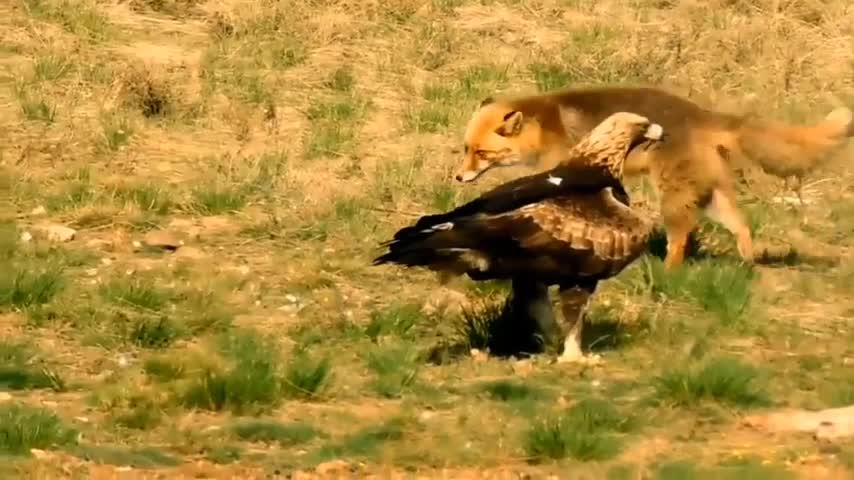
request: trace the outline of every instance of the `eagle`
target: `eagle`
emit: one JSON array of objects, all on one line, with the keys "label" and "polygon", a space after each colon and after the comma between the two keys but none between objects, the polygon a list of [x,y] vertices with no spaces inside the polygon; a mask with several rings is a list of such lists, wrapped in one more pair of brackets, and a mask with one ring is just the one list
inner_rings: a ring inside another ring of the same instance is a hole
[{"label": "eagle", "polygon": [[[582,353],[581,336],[584,324],[584,311],[599,282],[617,275],[645,251],[654,225],[651,219],[630,206],[629,197],[621,181],[624,161],[633,150],[655,148],[666,139],[663,128],[645,117],[629,112],[617,112],[605,119],[580,140],[553,169],[507,182],[446,213],[422,216],[414,224],[398,230],[391,240],[379,244],[387,251],[373,260],[372,265],[395,264],[407,267],[423,267],[444,275],[466,275],[474,281],[509,279],[512,285],[511,304],[535,320],[549,339],[563,344],[557,362],[599,363],[599,356]],[[557,285],[564,322],[562,328],[557,326],[548,295],[548,287]]]}]

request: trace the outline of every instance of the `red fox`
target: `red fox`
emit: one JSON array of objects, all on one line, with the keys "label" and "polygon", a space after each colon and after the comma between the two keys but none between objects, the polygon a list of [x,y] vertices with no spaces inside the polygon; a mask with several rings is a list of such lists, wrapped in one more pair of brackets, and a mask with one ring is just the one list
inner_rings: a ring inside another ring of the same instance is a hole
[{"label": "red fox", "polygon": [[736,164],[747,160],[759,165],[765,172],[785,178],[791,175],[800,177],[821,163],[824,158],[854,135],[854,116],[849,108],[840,106],[815,125],[798,126],[704,109],[691,101],[658,88],[642,87],[600,87],[579,89],[568,89],[527,96],[485,99],[469,121],[464,134],[464,159],[455,179],[461,182],[471,182],[492,168],[522,164],[547,169],[557,165],[567,150],[583,135],[608,116],[619,111],[628,111],[650,118],[669,132],[669,141],[652,151],[632,151],[624,167],[625,176],[649,174],[659,200],[659,209],[667,234],[667,252],[664,265],[670,270],[682,263],[689,234],[696,228],[701,211],[735,235],[740,256],[746,261],[753,261],[752,233],[737,205],[734,180]]}]

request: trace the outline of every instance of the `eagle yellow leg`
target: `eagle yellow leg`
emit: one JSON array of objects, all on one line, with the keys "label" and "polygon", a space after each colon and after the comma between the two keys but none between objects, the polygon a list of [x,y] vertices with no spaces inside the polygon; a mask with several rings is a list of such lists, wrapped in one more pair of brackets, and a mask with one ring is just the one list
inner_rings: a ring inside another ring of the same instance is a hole
[{"label": "eagle yellow leg", "polygon": [[601,363],[601,357],[597,354],[590,355],[582,352],[581,343],[584,321],[584,312],[595,287],[587,288],[574,286],[570,288],[561,288],[560,297],[564,319],[563,340],[564,346],[563,351],[556,361],[560,363],[578,363],[590,365]]}]

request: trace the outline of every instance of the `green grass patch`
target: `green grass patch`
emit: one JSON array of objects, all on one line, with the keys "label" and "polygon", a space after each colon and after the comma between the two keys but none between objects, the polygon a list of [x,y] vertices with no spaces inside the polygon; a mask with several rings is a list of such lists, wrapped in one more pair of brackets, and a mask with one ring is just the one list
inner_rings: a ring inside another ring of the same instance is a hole
[{"label": "green grass patch", "polygon": [[679,367],[668,370],[654,379],[653,384],[657,396],[666,402],[679,406],[696,406],[707,400],[739,407],[750,407],[766,405],[770,402],[767,395],[757,384],[758,371],[753,367],[733,358],[727,357],[718,357],[707,361],[685,367]]},{"label": "green grass patch", "polygon": [[303,147],[305,158],[314,159],[322,157],[335,157],[347,154],[356,146],[358,128],[366,110],[366,103],[351,95],[347,95],[334,99],[313,104],[306,112],[306,116],[311,126],[308,135],[304,141]]},{"label": "green grass patch", "polygon": [[750,265],[738,262],[708,261],[684,264],[670,272],[664,271],[663,262],[656,260],[650,260],[646,280],[651,292],[656,298],[685,299],[692,301],[708,312],[713,313],[723,326],[735,326],[743,322],[746,313],[751,306],[752,286],[756,273]]},{"label": "green grass patch", "polygon": [[476,107],[476,103],[504,86],[509,78],[505,69],[501,67],[487,64],[470,67],[460,72],[457,77],[439,84],[429,84],[425,86],[421,93],[422,98],[414,103],[405,111],[404,128],[409,131],[432,133],[441,132],[463,120]]},{"label": "green grass patch", "polygon": [[47,410],[16,403],[2,403],[0,407],[0,452],[13,455],[28,455],[31,448],[49,450],[75,445],[77,441],[77,432],[67,427],[54,413]]},{"label": "green grass patch", "polygon": [[72,449],[71,453],[84,460],[95,463],[129,467],[141,469],[145,468],[174,467],[184,463],[181,459],[165,452],[161,449],[154,447],[142,447],[128,448],[100,445],[81,445],[76,448]]},{"label": "green grass patch", "polygon": [[47,304],[53,300],[65,287],[63,272],[63,267],[54,265],[36,267],[32,265],[13,264],[6,266],[6,272],[0,280],[0,310],[10,307],[22,310]]},{"label": "green grass patch", "polygon": [[540,92],[548,92],[570,87],[575,79],[572,73],[561,66],[557,65],[540,62],[535,62],[528,66],[530,72]]},{"label": "green grass patch", "polygon": [[377,346],[365,354],[365,360],[369,369],[375,374],[375,379],[372,384],[373,388],[379,395],[389,398],[396,398],[401,396],[415,385],[420,365],[418,351],[410,344],[396,344],[387,346]]},{"label": "green grass patch", "polygon": [[209,185],[199,186],[192,191],[192,209],[202,215],[215,215],[236,212],[245,206],[248,200],[245,192],[240,186],[224,184]]},{"label": "green grass patch", "polygon": [[534,461],[555,460],[570,458],[580,461],[600,461],[612,458],[621,452],[623,443],[619,434],[629,432],[638,427],[636,419],[621,412],[610,402],[599,398],[584,398],[561,415],[550,416],[531,427],[526,433],[524,440],[524,447],[530,459]]},{"label": "green grass patch", "polygon": [[165,348],[171,345],[179,338],[184,335],[185,331],[182,325],[170,317],[162,315],[155,316],[143,316],[135,320],[130,328],[129,339],[133,344],[143,348],[160,349]]},{"label": "green grass patch", "polygon": [[56,115],[56,106],[50,103],[46,98],[39,96],[31,96],[28,94],[23,94],[18,97],[22,114],[27,120],[43,122],[43,123],[50,124],[54,122]]},{"label": "green grass patch", "polygon": [[169,382],[183,378],[186,372],[186,368],[183,363],[167,356],[161,355],[147,358],[143,363],[143,370],[149,378],[151,378],[158,382],[163,383]]},{"label": "green grass patch", "polygon": [[59,212],[76,209],[92,203],[97,197],[97,189],[92,183],[90,170],[87,168],[81,168],[68,175],[64,175],[62,187],[59,192],[50,194],[46,197],[46,208],[51,212]]},{"label": "green grass patch", "polygon": [[167,214],[175,205],[175,203],[166,189],[153,183],[142,183],[144,184],[122,186],[116,189],[114,195],[119,201],[125,205],[132,205],[143,211],[161,215]]},{"label": "green grass patch", "polygon": [[285,423],[269,420],[249,420],[239,422],[231,427],[232,433],[238,438],[245,441],[277,444],[282,447],[290,447],[307,443],[316,438],[324,436],[324,434],[309,424],[299,422]]},{"label": "green grass patch", "polygon": [[399,304],[371,312],[370,320],[365,329],[365,333],[373,342],[377,342],[379,337],[387,335],[392,335],[403,339],[418,323],[423,321],[425,317],[418,305],[414,304]]},{"label": "green grass patch", "polygon": [[330,379],[331,371],[331,365],[327,357],[319,360],[314,359],[302,352],[298,352],[291,361],[285,373],[284,382],[282,389],[284,394],[291,398],[301,398],[306,399],[313,398],[319,395],[327,384]]},{"label": "green grass patch", "polygon": [[135,131],[135,128],[128,117],[119,113],[113,112],[105,112],[100,118],[101,132],[96,144],[101,151],[116,152],[126,147],[129,143]]},{"label": "green grass patch", "polygon": [[112,419],[115,424],[125,428],[137,430],[149,430],[160,425],[163,415],[160,405],[150,397],[144,394],[138,394],[127,397],[121,406],[114,406],[111,410],[111,415]]},{"label": "green grass patch", "polygon": [[393,418],[381,424],[364,428],[339,441],[322,446],[313,456],[318,462],[341,458],[352,458],[366,460],[374,458],[381,452],[384,447],[390,443],[406,439],[406,432],[411,430],[410,422],[402,418]]},{"label": "green grass patch", "polygon": [[355,79],[351,67],[346,66],[335,69],[330,77],[324,82],[326,87],[338,92],[347,93],[351,92],[354,88],[355,84]]},{"label": "green grass patch", "polygon": [[508,380],[497,380],[499,381],[488,382],[482,385],[482,389],[492,399],[503,402],[516,402],[542,398],[544,394],[542,389],[521,383]]},{"label": "green grass patch", "polygon": [[8,389],[9,390],[52,389],[56,391],[64,391],[66,387],[64,380],[52,369],[40,359],[33,349],[24,344],[5,341],[0,341],[0,390]]},{"label": "green grass patch", "polygon": [[104,299],[118,306],[128,307],[150,312],[158,312],[164,309],[174,300],[176,295],[174,291],[158,286],[155,280],[147,277],[139,276],[132,276],[123,278],[115,278],[101,285],[99,292]]},{"label": "green grass patch", "polygon": [[73,64],[67,57],[54,54],[49,54],[42,56],[36,57],[33,62],[33,79],[37,81],[45,81],[49,82],[58,80],[64,77],[73,70]]},{"label": "green grass patch", "polygon": [[87,1],[55,0],[24,0],[28,13],[34,17],[57,24],[69,32],[90,40],[102,40],[106,38],[111,28],[105,16],[100,13],[94,3]]},{"label": "green grass patch", "polygon": [[227,409],[237,413],[248,411],[261,411],[277,405],[285,398],[316,398],[327,384],[330,377],[331,367],[327,359],[315,360],[303,352],[298,352],[289,364],[285,365],[279,356],[277,346],[270,340],[250,331],[227,334],[222,345],[223,354],[229,364],[226,368],[205,370],[199,378],[193,379],[178,401],[188,407],[218,411]]}]

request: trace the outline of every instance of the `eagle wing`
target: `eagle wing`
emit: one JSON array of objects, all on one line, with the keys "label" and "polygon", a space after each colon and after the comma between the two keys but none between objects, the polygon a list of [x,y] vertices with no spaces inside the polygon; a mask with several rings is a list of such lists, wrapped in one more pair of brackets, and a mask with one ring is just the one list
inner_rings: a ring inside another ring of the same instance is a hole
[{"label": "eagle wing", "polygon": [[549,171],[519,178],[501,185],[482,194],[477,198],[446,213],[422,216],[414,225],[400,229],[391,240],[381,245],[385,246],[412,238],[428,230],[473,216],[505,213],[546,199],[568,194],[592,194],[611,187],[615,196],[628,206],[629,198],[621,182],[612,175],[606,168],[591,166],[578,162],[559,166]]},{"label": "eagle wing", "polygon": [[[506,214],[482,218],[484,229],[489,232],[483,235],[483,246],[471,249],[485,257],[479,260],[479,265],[488,264],[495,274],[506,275],[527,271],[542,278],[609,276],[615,275],[640,255],[646,248],[652,225],[645,217],[617,200],[611,191],[607,189],[593,194],[569,195],[532,204]],[[501,241],[490,246],[489,239],[513,238],[516,248],[508,249]]]}]

